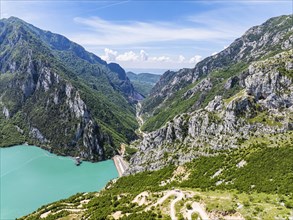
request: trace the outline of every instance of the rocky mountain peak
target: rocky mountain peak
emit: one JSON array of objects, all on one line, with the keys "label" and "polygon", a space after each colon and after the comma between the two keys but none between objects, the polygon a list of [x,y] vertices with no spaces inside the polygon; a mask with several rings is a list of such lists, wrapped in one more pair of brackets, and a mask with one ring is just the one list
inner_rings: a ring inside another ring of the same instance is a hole
[{"label": "rocky mountain peak", "polygon": [[[230,46],[217,54],[206,58],[200,62],[192,69],[182,69],[176,72],[169,71],[165,73],[151,91],[151,95],[142,103],[141,114],[147,118],[159,115],[164,118],[168,118],[163,113],[164,109],[168,108],[167,104],[176,102],[177,94],[183,91],[191,94],[195,94],[191,91],[186,91],[191,84],[195,84],[212,74],[217,75],[216,72],[227,72],[229,68],[232,68],[230,75],[235,74],[247,65],[254,61],[271,56],[282,51],[292,49],[293,41],[292,15],[286,15],[272,18],[260,25],[253,27],[246,31],[244,35],[232,42]],[[203,102],[207,103],[206,97],[202,95],[198,100],[197,98],[198,103],[190,108],[191,111],[201,106]],[[213,77],[214,85],[219,84],[221,80],[228,80],[222,77]],[[149,125],[151,131],[158,126],[152,128]],[[187,110],[185,109],[180,111],[183,112]],[[180,102],[182,101],[178,100],[178,106]]]}]

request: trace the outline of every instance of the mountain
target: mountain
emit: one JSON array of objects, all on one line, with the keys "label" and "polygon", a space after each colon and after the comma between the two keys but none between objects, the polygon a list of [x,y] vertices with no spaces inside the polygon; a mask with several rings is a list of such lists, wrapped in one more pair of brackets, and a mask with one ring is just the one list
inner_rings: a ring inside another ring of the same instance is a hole
[{"label": "mountain", "polygon": [[293,204],[293,169],[292,165],[293,147],[293,19],[291,15],[273,18],[261,25],[249,29],[243,36],[232,43],[228,48],[214,56],[206,58],[192,69],[183,69],[177,72],[169,71],[162,76],[147,99],[139,103],[143,105],[138,118],[144,123],[143,127],[148,133],[140,130],[142,138],[125,147],[128,152],[132,151],[129,168],[125,176],[111,182],[100,193],[80,193],[67,199],[44,206],[22,219],[40,219],[43,215],[48,214],[48,219],[68,218],[89,219],[121,219],[125,220],[182,219],[291,219]]},{"label": "mountain", "polygon": [[134,87],[138,92],[146,97],[148,96],[151,90],[154,86],[159,80],[161,76],[157,74],[145,73],[141,73],[137,74],[132,72],[127,72],[126,74],[129,79],[133,85]]},{"label": "mountain", "polygon": [[[193,69],[182,69],[177,72],[169,71],[163,74],[159,82],[154,86],[149,97],[142,103],[141,114],[146,121],[142,129],[146,131],[152,131],[161,127],[171,120],[175,115],[186,112],[190,112],[204,107],[213,99],[215,95],[221,95],[225,98],[230,98],[242,89],[237,83],[233,77],[241,74],[241,72],[245,71],[252,62],[270,57],[284,50],[292,48],[293,37],[292,36],[292,16],[282,16],[270,19],[261,25],[250,28],[243,36],[235,40],[229,47],[215,55],[206,58],[200,62]],[[236,85],[231,89],[225,89],[225,83],[232,85]]]},{"label": "mountain", "polygon": [[[161,168],[170,164],[180,165],[190,161],[193,159],[203,155],[215,155],[224,150],[242,147],[243,142],[248,144],[255,137],[262,138],[266,135],[282,134],[286,135],[293,127],[293,50],[289,50],[278,54],[270,58],[253,63],[239,75],[234,76],[231,80],[225,82],[222,88],[233,91],[236,86],[242,89],[232,96],[227,98],[220,94],[216,94],[210,102],[204,107],[189,113],[180,114],[176,116],[164,126],[157,130],[144,135],[143,139],[137,146],[138,151],[132,158],[129,173],[147,170],[156,170]],[[196,85],[194,91],[202,91],[210,85],[209,78],[205,78]],[[272,139],[266,136],[267,141]]]},{"label": "mountain", "polygon": [[142,141],[135,146],[138,150],[131,160],[129,173],[138,172],[145,170],[157,170],[169,164],[183,164],[202,155],[212,155],[227,149],[236,148],[254,136],[260,136],[268,134],[284,133],[293,129],[292,119],[293,109],[293,91],[292,82],[293,74],[292,51],[293,39],[292,16],[283,16],[270,19],[262,25],[251,28],[240,38],[235,40],[229,47],[216,55],[207,58],[196,65],[194,69],[183,69],[177,72],[166,72],[153,89],[151,94],[142,104],[141,116],[145,121],[142,128],[152,132],[145,134]]},{"label": "mountain", "polygon": [[24,143],[34,144],[46,148],[55,153],[65,155],[80,156],[88,160],[101,160],[113,156],[121,142],[128,142],[136,137],[134,131],[138,126],[135,117],[135,101],[142,99],[142,95],[135,91],[124,70],[117,64],[108,64],[97,56],[88,52],[82,47],[63,36],[39,29],[15,17],[0,20],[0,114],[1,146],[7,146]]}]

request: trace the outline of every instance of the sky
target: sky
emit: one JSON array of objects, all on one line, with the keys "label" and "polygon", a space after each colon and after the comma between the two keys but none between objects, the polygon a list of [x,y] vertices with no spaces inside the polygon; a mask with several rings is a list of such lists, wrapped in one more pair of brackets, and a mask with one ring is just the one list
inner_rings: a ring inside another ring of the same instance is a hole
[{"label": "sky", "polygon": [[231,44],[237,38],[241,37],[250,27],[261,24],[271,17],[293,13],[293,0],[203,0],[199,1],[169,0],[160,1],[152,0],[147,1],[139,0],[100,1],[88,0],[38,0],[25,1],[21,0],[0,0],[1,18],[7,18],[11,16],[16,16],[42,29],[61,34],[84,47],[89,51],[94,53],[109,63],[114,62],[118,63],[126,70],[161,73],[169,69],[192,68],[198,62],[208,56],[216,54]]}]

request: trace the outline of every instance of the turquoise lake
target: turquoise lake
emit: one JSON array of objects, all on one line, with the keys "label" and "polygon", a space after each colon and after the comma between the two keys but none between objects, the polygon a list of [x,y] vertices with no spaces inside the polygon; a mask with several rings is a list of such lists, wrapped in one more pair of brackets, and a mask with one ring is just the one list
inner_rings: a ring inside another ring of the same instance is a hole
[{"label": "turquoise lake", "polygon": [[13,219],[31,213],[41,206],[61,199],[66,198],[79,192],[89,192],[101,190],[109,180],[119,177],[113,161],[109,160],[97,163],[84,162],[79,166],[75,166],[73,158],[57,156],[35,146],[15,146],[7,148],[0,148],[0,198],[0,220]]}]

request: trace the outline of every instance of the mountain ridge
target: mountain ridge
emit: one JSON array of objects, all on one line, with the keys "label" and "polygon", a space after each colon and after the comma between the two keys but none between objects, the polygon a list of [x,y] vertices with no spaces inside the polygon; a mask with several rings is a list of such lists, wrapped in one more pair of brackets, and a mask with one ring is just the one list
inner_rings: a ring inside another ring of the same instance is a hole
[{"label": "mountain ridge", "polygon": [[125,73],[127,74],[127,76],[133,84],[137,91],[138,91],[146,97],[148,96],[151,90],[155,84],[159,80],[161,76],[156,74],[148,73],[141,73],[137,74],[129,71],[129,72]]},{"label": "mountain ridge", "polygon": [[[146,121],[142,127],[145,131],[151,131],[144,135],[142,140],[132,146],[138,150],[131,158],[128,173],[134,173],[149,170],[157,170],[169,164],[181,165],[203,155],[213,155],[226,149],[239,147],[243,141],[250,139],[253,134],[276,133],[284,132],[292,129],[292,109],[293,101],[292,78],[292,62],[293,24],[292,16],[281,16],[267,20],[264,24],[249,29],[242,37],[237,39],[226,49],[218,54],[207,58],[202,61],[193,69],[182,69],[177,72],[167,71],[153,89],[151,95],[142,102],[141,116]],[[231,55],[226,51],[235,51],[235,46],[239,43],[239,39],[246,39],[257,30],[269,30],[261,33],[265,36],[271,36],[272,38],[260,36],[253,45],[266,45],[266,49],[258,48],[254,49],[247,44],[248,49],[254,52],[245,56],[242,52],[248,50],[244,47],[237,49],[238,53],[234,53],[232,57],[241,58],[239,63],[233,61],[227,68],[219,68],[227,62],[222,56]],[[223,64],[209,67],[207,63],[219,61],[217,59],[224,60]],[[146,111],[150,106],[153,113]],[[253,54],[262,54],[254,57]],[[281,29],[274,28],[276,26]]]},{"label": "mountain ridge", "polygon": [[2,110],[0,115],[2,136],[1,146],[6,146],[24,143],[36,144],[58,154],[76,156],[78,155],[88,160],[102,160],[115,154],[121,142],[128,142],[136,137],[134,131],[137,126],[134,103],[143,97],[135,91],[131,83],[124,73],[124,78],[120,79],[118,73],[112,71],[106,62],[93,54],[85,51],[82,47],[62,36],[47,31],[43,31],[17,18],[12,18],[0,20],[0,37],[1,41],[0,66],[0,89],[1,99],[0,105]]},{"label": "mountain ridge", "polygon": [[[80,193],[67,199],[44,206],[22,219],[35,220],[46,214],[48,219],[70,218],[91,219],[111,219],[138,220],[199,218],[224,219],[284,219],[292,217],[293,197],[292,191],[293,120],[293,19],[291,15],[269,19],[262,27],[253,27],[233,44],[218,55],[206,58],[193,69],[184,69],[177,71],[168,71],[163,75],[150,96],[145,101],[139,102],[145,108],[136,113],[141,122],[145,122],[143,127],[148,133],[138,129],[141,139],[136,140],[125,146],[124,159],[130,159],[130,166],[124,176],[112,181],[100,193]],[[267,30],[247,41],[254,45],[265,45],[265,48],[249,45],[233,48],[242,39],[248,39],[248,35],[258,30]]]},{"label": "mountain ridge", "polygon": [[[293,41],[292,32],[292,24],[293,20],[292,15],[286,16],[285,15],[269,19],[261,25],[253,27],[246,31],[244,35],[232,42],[230,46],[217,54],[206,58],[198,63],[193,69],[182,69],[176,72],[172,71],[168,71],[162,75],[161,79],[153,88],[150,95],[142,104],[141,114],[145,119],[146,123],[143,129],[147,131],[151,131],[157,129],[173,117],[175,116],[174,114],[169,117],[166,116],[170,112],[169,107],[170,103],[175,102],[181,103],[181,101],[176,99],[174,96],[184,89],[188,90],[187,86],[197,82],[212,72],[215,71],[231,67],[236,71],[241,72],[243,68],[254,60],[258,59],[265,54],[271,56],[268,52],[271,51],[276,54],[286,48],[289,49],[291,46]],[[160,118],[166,118],[161,124],[154,125],[152,121],[160,121]],[[201,99],[197,100],[200,104],[207,99],[201,95]],[[189,109],[194,110],[200,106],[193,106],[189,103]],[[184,111],[178,110],[177,114],[185,111],[188,109],[184,109]]]}]

